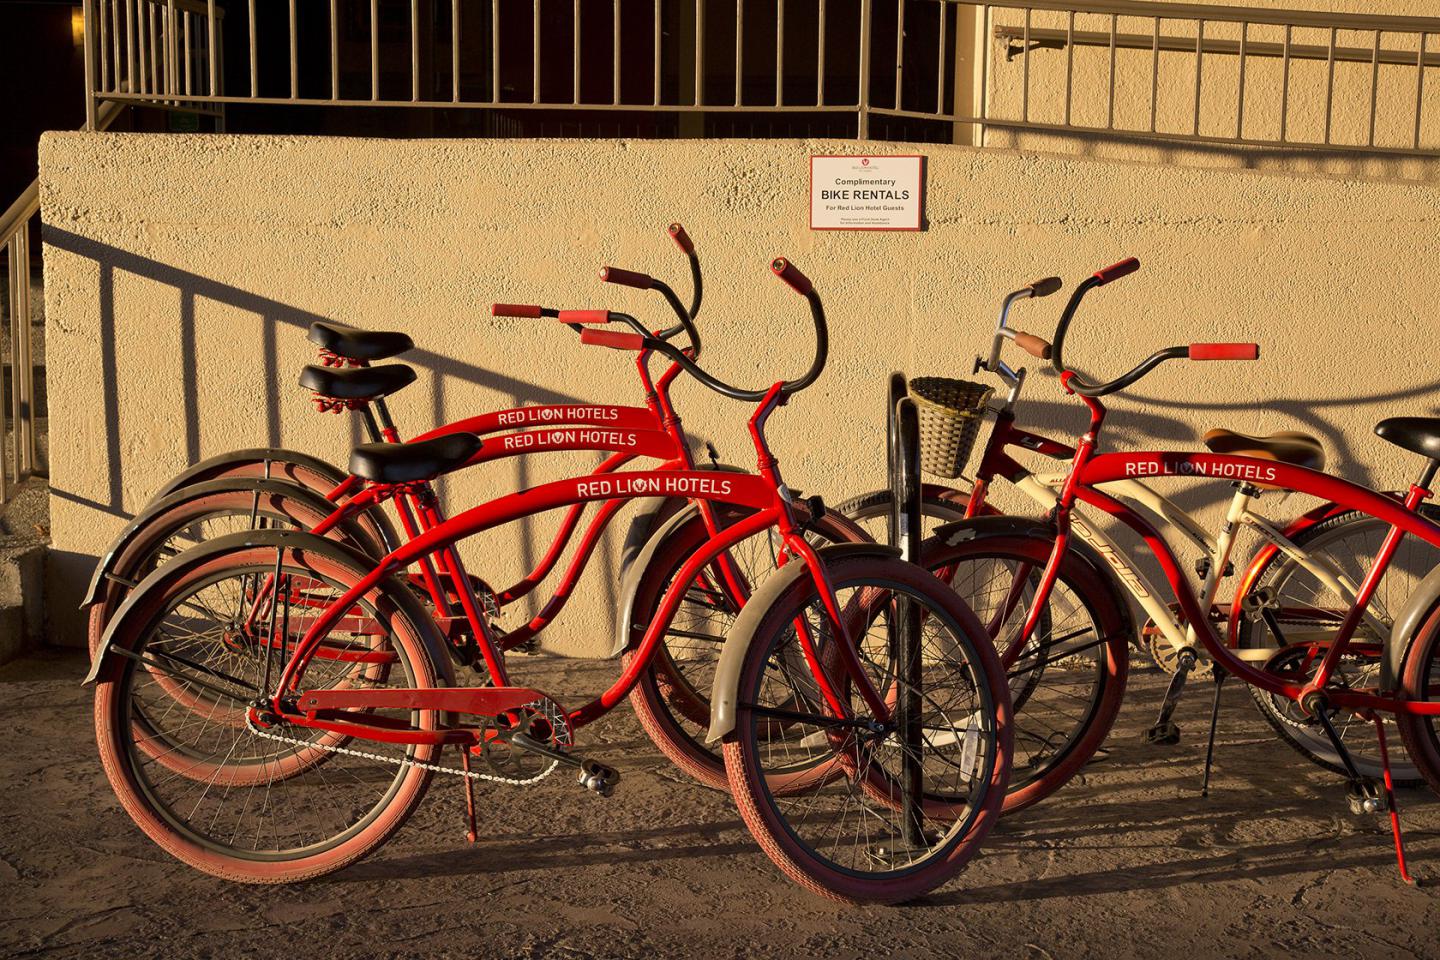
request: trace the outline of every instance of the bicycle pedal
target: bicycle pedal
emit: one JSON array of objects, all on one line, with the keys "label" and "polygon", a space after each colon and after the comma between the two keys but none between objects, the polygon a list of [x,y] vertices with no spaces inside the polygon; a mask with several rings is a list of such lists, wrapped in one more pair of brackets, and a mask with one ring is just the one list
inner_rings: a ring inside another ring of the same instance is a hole
[{"label": "bicycle pedal", "polygon": [[1176,723],[1165,721],[1154,725],[1146,730],[1143,735],[1145,742],[1154,745],[1174,745],[1179,743],[1181,738],[1180,729]]},{"label": "bicycle pedal", "polygon": [[578,782],[586,789],[603,797],[609,797],[613,795],[614,790],[620,779],[620,773],[613,768],[593,760],[588,759],[581,762]]},{"label": "bicycle pedal", "polygon": [[1352,815],[1374,815],[1389,812],[1389,803],[1382,782],[1371,778],[1364,778],[1347,784],[1347,801]]}]

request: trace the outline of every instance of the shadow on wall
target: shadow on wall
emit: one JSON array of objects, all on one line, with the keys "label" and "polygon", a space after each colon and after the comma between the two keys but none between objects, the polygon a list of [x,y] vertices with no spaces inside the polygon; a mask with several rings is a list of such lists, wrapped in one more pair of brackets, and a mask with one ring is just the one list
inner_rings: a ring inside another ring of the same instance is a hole
[{"label": "shadow on wall", "polygon": [[[334,319],[291,306],[67,231],[46,226],[45,243],[96,263],[99,273],[99,340],[102,404],[106,424],[122,424],[119,395],[114,294],[117,276],[130,275],[173,288],[179,295],[178,330],[183,411],[181,419],[187,463],[197,462],[201,454],[196,318],[198,301],[210,301],[248,312],[261,319],[260,356],[249,360],[264,378],[264,410],[258,425],[268,446],[281,445],[281,404],[298,371],[280,370],[278,343],[280,335],[302,337],[311,322]],[[1327,412],[1361,405],[1375,410],[1375,418],[1436,412],[1440,379],[1421,386],[1362,396],[1293,399],[1269,403],[1280,429],[1297,423],[1323,440],[1336,473],[1363,485],[1395,488],[1406,477],[1378,476],[1354,454],[1351,439],[1327,420]],[[1108,448],[1141,449],[1159,446],[1194,450],[1204,429],[1229,425],[1226,414],[1252,410],[1247,402],[1180,400],[1128,393],[1107,425]],[[403,359],[429,374],[429,416],[433,427],[447,422],[446,386],[456,380],[504,394],[510,404],[585,402],[582,398],[543,388],[497,371],[418,348]],[[1085,411],[1079,403],[1031,399],[1043,389],[1033,381],[1020,405],[1020,421],[1029,428],[1067,439],[1084,429]],[[110,429],[104,438],[108,483],[103,501],[62,489],[51,489],[56,496],[123,519],[124,462],[121,431]],[[1224,484],[1190,485],[1163,491],[1188,511],[1204,511],[1229,498]],[[876,463],[883,456],[881,402],[888,363],[874,368]],[[614,604],[617,575],[611,550],[598,551],[608,606]],[[521,560],[527,570],[536,562],[533,521],[528,517],[517,530],[523,543]],[[57,558],[67,577],[86,577],[95,558],[73,555]],[[526,457],[515,457],[508,489],[521,489],[533,482]],[[827,499],[835,503],[859,490],[825,490]],[[351,419],[350,442],[359,442],[358,425]],[[1049,390],[1056,389],[1050,371],[1042,369]],[[1286,507],[1276,504],[1275,519],[1284,519]]]},{"label": "shadow on wall", "polygon": [[1038,133],[1021,128],[993,127],[987,129],[986,146],[993,148],[1050,152],[1101,160],[1124,160],[1183,167],[1285,171],[1299,175],[1344,177],[1395,183],[1433,183],[1440,180],[1440,164],[1431,156],[1356,153],[1353,148],[1298,145],[1287,147],[1235,146],[1189,141],[1176,141],[1118,131],[1075,131],[1047,129]]},{"label": "shadow on wall", "polygon": [[[45,244],[93,261],[98,266],[99,350],[103,415],[107,425],[123,424],[119,400],[114,292],[117,275],[130,275],[173,288],[179,294],[178,331],[184,409],[182,416],[186,463],[193,464],[201,458],[196,310],[197,301],[211,301],[254,314],[261,319],[261,348],[259,357],[247,359],[264,378],[264,413],[256,427],[264,430],[264,446],[279,447],[282,441],[280,404],[300,371],[280,369],[277,345],[279,335],[303,337],[312,322],[335,320],[48,225],[44,229]],[[506,406],[590,402],[582,398],[552,390],[465,361],[417,348],[404,355],[403,362],[429,373],[431,427],[447,423],[446,384],[458,380],[506,395]],[[103,501],[51,486],[52,495],[127,521],[134,516],[123,509],[125,480],[121,430],[113,427],[105,432],[105,457],[108,485]],[[618,575],[611,550],[598,549],[599,580],[605,584],[607,606],[615,606]],[[67,577],[87,576],[97,557],[64,552],[55,559]],[[535,566],[533,516],[516,521],[523,545],[520,559],[526,571]],[[513,472],[506,489],[523,489],[532,483],[526,456],[508,458]],[[362,442],[358,420],[349,416],[349,446]],[[77,600],[83,581],[74,590]]]}]

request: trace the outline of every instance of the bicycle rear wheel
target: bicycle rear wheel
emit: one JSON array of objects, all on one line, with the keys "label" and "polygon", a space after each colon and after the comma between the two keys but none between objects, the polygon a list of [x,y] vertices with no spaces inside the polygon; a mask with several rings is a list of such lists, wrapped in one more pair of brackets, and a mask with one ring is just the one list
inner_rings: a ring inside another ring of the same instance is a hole
[{"label": "bicycle rear wheel", "polygon": [[[736,695],[736,726],[723,743],[727,769],[740,814],[769,857],[786,875],[814,893],[847,903],[893,903],[924,895],[955,876],[974,855],[999,816],[1011,763],[1009,700],[1003,675],[984,629],[948,588],[921,567],[880,555],[830,558],[820,551],[871,680],[891,706],[914,694],[920,707],[918,739],[909,744],[887,719],[874,717],[829,657],[820,657],[854,719],[838,717],[820,695],[795,624],[802,621],[821,648],[835,640],[808,572],[800,565],[777,572],[748,603],[729,640],[745,648]],[[898,675],[888,649],[901,600],[918,607],[921,626],[919,686]],[[776,768],[832,762],[839,774],[817,779],[782,796],[771,788],[768,773]],[[912,804],[901,803],[900,778],[908,772],[916,776]]]},{"label": "bicycle rear wheel", "polygon": [[[337,505],[302,487],[278,481],[257,482],[232,478],[187,487],[165,501],[128,540],[109,566],[109,576],[88,612],[88,643],[92,659],[112,617],[133,588],[158,567],[192,546],[236,532],[264,529],[308,530],[316,526],[336,509]],[[352,518],[339,523],[328,536],[346,543],[367,555],[382,556],[379,544]]]},{"label": "bicycle rear wheel", "polygon": [[[201,560],[184,555],[149,579],[116,626],[115,643],[102,666],[94,707],[97,743],[108,778],[126,811],[148,836],[174,857],[206,873],[241,882],[274,883],[306,879],[339,869],[379,847],[406,819],[422,799],[432,772],[419,764],[435,762],[439,747],[350,741],[340,735],[277,723],[265,732],[245,720],[247,709],[263,697],[265,653],[244,635],[212,636],[213,617],[193,615],[233,601],[279,569],[282,582],[302,581],[313,603],[333,602],[366,572],[361,564],[321,538],[293,535],[276,545],[200,548]],[[401,587],[381,585],[355,604],[354,616],[383,627],[383,638],[332,635],[331,642],[354,647],[355,654],[385,653],[383,668],[366,672],[366,687],[432,687],[444,682],[427,646],[425,631],[434,627],[410,615],[389,593]],[[435,710],[374,711],[376,718],[434,731],[442,720]],[[204,692],[214,706],[208,714],[176,707],[175,687]],[[223,669],[193,659],[194,650],[219,643],[236,652]],[[353,664],[334,658],[303,677],[305,687],[336,685],[323,675],[329,670],[352,671]]]},{"label": "bicycle rear wheel", "polygon": [[[1291,681],[1303,684],[1325,650],[1311,647],[1333,635],[1349,610],[1350,602],[1322,584],[1315,575],[1284,554],[1278,554],[1249,590],[1253,596],[1266,590],[1282,635],[1275,638],[1265,620],[1244,620],[1238,637],[1242,648],[1287,648],[1287,653],[1270,662]],[[1355,687],[1378,686],[1381,669],[1378,655],[1356,652],[1358,648],[1384,649],[1393,618],[1422,578],[1440,564],[1440,550],[1414,536],[1404,537],[1370,604],[1370,611],[1385,631],[1379,636],[1370,622],[1360,621],[1350,647],[1337,666],[1334,682]],[[1312,558],[1330,563],[1356,586],[1363,580],[1391,526],[1359,511],[1347,511],[1299,532],[1292,540]],[[1343,775],[1345,770],[1331,742],[1319,725],[1291,700],[1250,686],[1249,692],[1260,713],[1285,743],[1315,765]],[[1372,723],[1347,712],[1335,718],[1335,728],[1360,773],[1378,779],[1382,768]],[[1392,777],[1398,786],[1416,786],[1423,782],[1415,764],[1398,755],[1391,757]],[[1419,513],[1433,521],[1440,521],[1440,506],[1422,503]],[[1387,728],[1395,733],[1394,720],[1386,717]]]}]

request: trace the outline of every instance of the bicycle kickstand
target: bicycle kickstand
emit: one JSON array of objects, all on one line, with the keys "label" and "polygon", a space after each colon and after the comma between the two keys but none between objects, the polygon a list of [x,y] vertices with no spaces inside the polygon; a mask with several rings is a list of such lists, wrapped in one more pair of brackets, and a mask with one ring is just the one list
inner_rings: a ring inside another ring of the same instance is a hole
[{"label": "bicycle kickstand", "polygon": [[1179,666],[1168,687],[1155,723],[1144,732],[1143,736],[1147,743],[1162,745],[1174,745],[1180,741],[1180,729],[1171,719],[1180,699],[1189,673],[1195,666],[1197,659],[1195,651],[1188,647],[1178,654]]},{"label": "bicycle kickstand", "polygon": [[1214,690],[1207,745],[1206,756],[1202,778],[1201,797],[1208,797],[1208,793],[1213,762],[1216,733],[1223,685],[1228,674],[1216,663],[1213,668]]},{"label": "bicycle kickstand", "polygon": [[478,833],[476,823],[474,788],[474,779],[469,775],[471,771],[471,759],[469,747],[462,742],[459,746],[461,757],[461,766],[465,775],[461,778],[463,782],[466,802],[467,841],[471,843],[478,842]]},{"label": "bicycle kickstand", "polygon": [[1419,886],[1419,881],[1410,874],[1405,855],[1403,836],[1398,815],[1398,807],[1395,800],[1393,782],[1390,766],[1387,741],[1382,718],[1377,714],[1372,717],[1375,724],[1382,766],[1383,780],[1399,872],[1403,881],[1412,886]]}]

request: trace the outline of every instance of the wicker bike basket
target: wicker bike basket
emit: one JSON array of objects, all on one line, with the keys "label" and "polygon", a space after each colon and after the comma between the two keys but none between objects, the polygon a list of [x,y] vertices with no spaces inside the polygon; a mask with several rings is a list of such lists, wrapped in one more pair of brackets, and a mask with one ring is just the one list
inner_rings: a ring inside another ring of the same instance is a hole
[{"label": "wicker bike basket", "polygon": [[920,464],[926,472],[948,478],[960,477],[975,443],[992,388],[968,381],[941,377],[922,377],[909,380],[909,391],[917,406],[920,437]]}]

